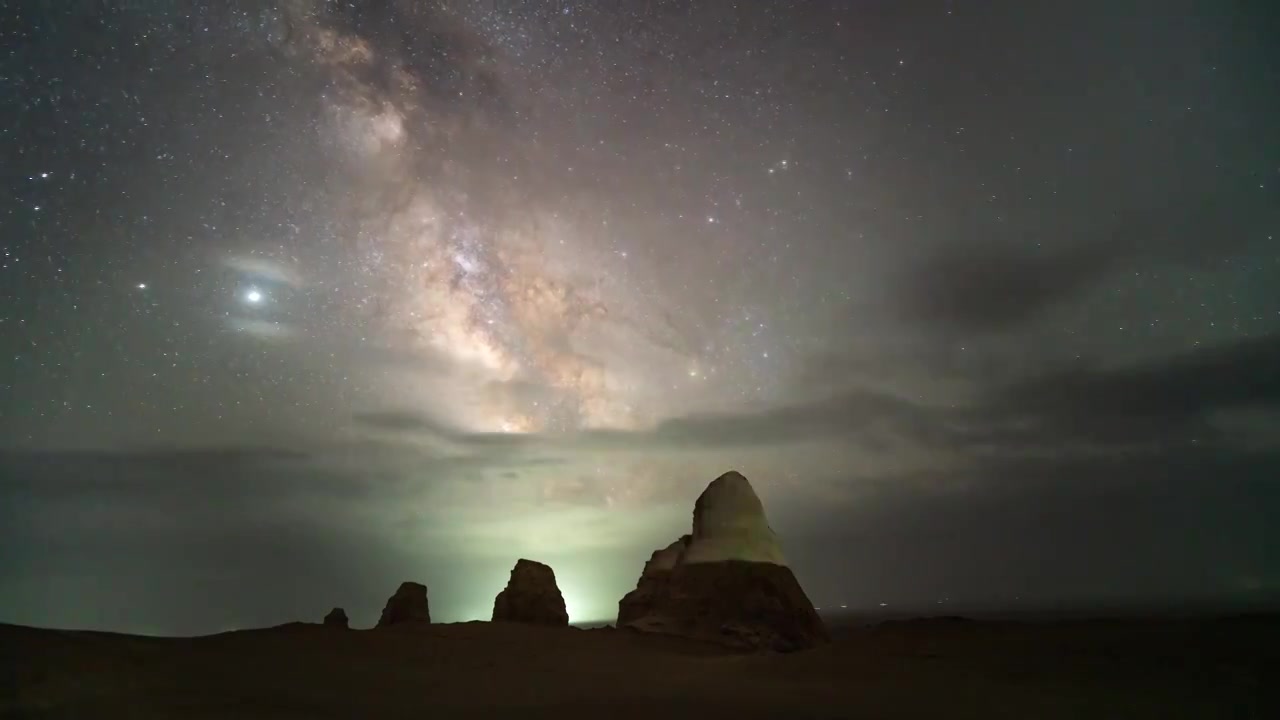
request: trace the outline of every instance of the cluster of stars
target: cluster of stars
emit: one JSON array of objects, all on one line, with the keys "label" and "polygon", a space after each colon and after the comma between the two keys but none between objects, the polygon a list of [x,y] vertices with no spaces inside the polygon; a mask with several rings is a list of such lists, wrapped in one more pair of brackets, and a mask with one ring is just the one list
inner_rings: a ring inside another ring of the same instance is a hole
[{"label": "cluster of stars", "polygon": [[[6,325],[27,328],[13,355],[29,388],[63,381],[68,348],[126,347],[111,375],[150,384],[179,361],[207,401],[226,402],[226,386],[246,388],[238,401],[321,404],[338,414],[367,388],[370,403],[398,397],[418,406],[453,397],[424,385],[418,397],[350,357],[349,345],[476,365],[488,400],[442,409],[446,415],[492,404],[489,427],[578,429],[597,423],[640,424],[701,409],[779,402],[815,355],[889,342],[896,270],[942,245],[1000,233],[1045,254],[1095,232],[1074,200],[1091,187],[1080,168],[1106,159],[1077,133],[976,120],[963,109],[995,97],[979,84],[940,93],[945,71],[902,44],[846,43],[860,25],[833,8],[784,22],[781,7],[739,9],[764,25],[792,28],[748,53],[720,34],[717,8],[667,15],[661,4],[614,9],[510,3],[416,12],[399,20],[441,28],[451,47],[447,60],[430,58],[405,36],[382,33],[371,9],[208,13],[196,38],[211,57],[289,59],[274,71],[221,75],[173,61],[191,39],[158,18],[125,12],[99,29],[117,39],[120,52],[93,59],[71,52],[81,70],[17,69],[17,112],[69,139],[20,153],[3,261],[7,287],[57,302],[5,310]],[[1236,263],[1200,271],[1108,276],[1113,285],[1084,311],[1060,317],[1036,348],[1079,361],[1097,352],[1083,338],[1134,338],[1134,354],[1190,348],[1273,331],[1280,309],[1257,304],[1276,266],[1243,252]],[[820,37],[805,76],[786,80],[776,69]],[[697,78],[682,69],[680,48],[707,46]],[[1244,172],[1254,193],[1272,194],[1274,168]],[[975,338],[943,344],[979,361],[993,352]],[[160,100],[182,87],[190,101],[166,116]],[[945,190],[930,186],[940,167],[959,173]],[[1173,110],[1203,107],[1192,87]],[[933,21],[952,24],[964,15],[950,8]],[[111,406],[110,392],[95,388],[96,407]],[[227,265],[227,257],[256,257],[257,263]],[[395,82],[368,83],[379,72]]]}]

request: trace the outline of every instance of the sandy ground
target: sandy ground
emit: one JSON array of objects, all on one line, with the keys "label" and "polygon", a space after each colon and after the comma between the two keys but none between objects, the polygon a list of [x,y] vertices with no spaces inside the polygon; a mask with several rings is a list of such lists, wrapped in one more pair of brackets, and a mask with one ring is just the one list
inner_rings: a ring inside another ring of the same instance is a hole
[{"label": "sandy ground", "polygon": [[1055,623],[997,623],[938,620],[835,629],[832,645],[792,655],[732,655],[704,645],[610,629],[580,630],[483,623],[437,625],[405,630],[336,630],[301,624],[196,638],[154,638],[0,625],[0,718],[604,718],[982,718],[1280,718],[1280,617],[1206,621],[1079,621]]}]

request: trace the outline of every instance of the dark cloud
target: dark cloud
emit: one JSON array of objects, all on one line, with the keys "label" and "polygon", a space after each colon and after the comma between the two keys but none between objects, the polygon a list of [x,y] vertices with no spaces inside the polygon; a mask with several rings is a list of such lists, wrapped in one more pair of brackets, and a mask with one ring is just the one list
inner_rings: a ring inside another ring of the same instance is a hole
[{"label": "dark cloud", "polygon": [[1046,443],[1058,438],[1086,438],[1107,442],[1165,440],[1170,442],[1219,439],[1209,420],[1214,412],[1251,409],[1280,410],[1280,334],[1249,339],[1138,365],[1060,372],[1017,383],[999,390],[988,405],[991,412],[1036,421]]},{"label": "dark cloud", "polygon": [[514,451],[548,446],[629,449],[676,448],[740,448],[835,440],[875,452],[897,452],[906,447],[954,451],[1017,453],[1057,448],[1061,452],[1152,443],[1167,445],[1225,440],[1211,423],[1214,412],[1253,408],[1280,409],[1280,336],[1264,336],[1172,357],[1112,368],[1081,368],[983,387],[965,403],[931,404],[883,392],[858,388],[812,402],[791,404],[754,412],[691,415],[667,420],[648,430],[592,430],[570,435],[470,433],[423,415],[400,412],[367,413],[355,417],[358,424],[381,430],[418,433],[478,449]]},{"label": "dark cloud", "polygon": [[1060,252],[1044,251],[1037,247],[958,244],[948,245],[912,269],[898,285],[902,290],[898,298],[899,309],[906,320],[932,327],[962,332],[1001,330],[1028,322],[1055,304],[1066,300],[1100,280],[1117,258],[1115,250],[1098,246],[1087,246]]},{"label": "dark cloud", "polygon": [[890,609],[944,612],[934,602],[944,597],[954,613],[968,608],[1055,609],[1099,601],[1183,604],[1189,599],[1232,597],[1243,601],[1280,596],[1280,558],[1272,550],[1280,540],[1271,517],[1280,510],[1280,487],[1273,482],[1280,458],[1276,451],[1225,456],[1217,452],[1188,448],[1163,455],[1118,455],[1066,458],[994,458],[966,467],[876,479],[869,485],[855,477],[832,481],[866,488],[856,503],[827,511],[808,509],[787,538],[787,548],[818,605],[840,601],[860,608],[890,602]]},{"label": "dark cloud", "polygon": [[753,414],[688,416],[663,422],[651,434],[652,439],[660,444],[696,446],[752,446],[762,444],[798,442],[843,437],[855,442],[858,434],[869,430],[874,426],[888,424],[916,437],[931,438],[941,431],[934,410],[904,399],[873,391],[857,390],[818,402],[802,405],[791,405]]},{"label": "dark cloud", "polygon": [[448,434],[446,430],[438,423],[423,415],[406,411],[387,410],[361,413],[357,413],[354,417],[356,424],[378,430],[395,431],[412,431],[443,435]]},{"label": "dark cloud", "polygon": [[857,391],[812,404],[790,405],[760,412],[693,415],[667,420],[648,430],[624,430],[602,429],[560,434],[526,433],[468,432],[425,415],[401,411],[362,412],[353,418],[357,426],[383,431],[415,434],[425,438],[440,439],[462,446],[490,451],[529,449],[544,447],[618,449],[745,447],[763,444],[783,444],[836,437],[848,437],[852,442],[855,434],[880,423],[911,428],[911,435],[930,438],[939,430],[928,409],[891,395],[867,391]]},{"label": "dark cloud", "polygon": [[1280,405],[1280,335],[1269,335],[1207,348],[1180,356],[1134,366],[1074,371],[1055,374],[1016,384],[1004,390],[999,404],[1031,409],[1071,418],[1095,415],[1178,418],[1202,415],[1217,409]]},{"label": "dark cloud", "polygon": [[655,433],[656,438],[693,443],[749,444],[800,440],[809,437],[848,437],[851,441],[873,428],[879,427],[920,446],[953,449],[1020,450],[1058,447],[1065,450],[1084,442],[1118,446],[1148,442],[1179,443],[1222,439],[1210,423],[1215,412],[1249,409],[1280,410],[1280,335],[1268,335],[1128,365],[1084,368],[1041,374],[1015,382],[985,384],[972,402],[933,406],[904,398],[861,390],[845,393],[828,400],[751,415],[679,419],[661,425]]},{"label": "dark cloud", "polygon": [[[1081,211],[1081,217],[1027,218],[995,235],[981,223],[965,222],[951,228],[918,259],[908,254],[903,270],[896,273],[890,294],[896,318],[932,334],[998,333],[1024,329],[1055,307],[1068,304],[1095,289],[1106,286],[1120,272],[1160,273],[1205,272],[1221,266],[1224,259],[1264,250],[1278,214],[1250,191],[1258,187],[1236,176],[1211,189],[1170,182],[1170,176],[1150,179],[1161,191],[1148,191],[1137,204],[1113,207],[1114,198],[1096,198],[1097,206]],[[1239,212],[1242,204],[1251,211]]]}]

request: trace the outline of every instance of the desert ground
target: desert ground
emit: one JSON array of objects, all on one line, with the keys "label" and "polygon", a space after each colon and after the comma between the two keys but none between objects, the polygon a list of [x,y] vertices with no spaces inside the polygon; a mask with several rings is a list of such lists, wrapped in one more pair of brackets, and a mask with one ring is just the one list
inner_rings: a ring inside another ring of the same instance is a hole
[{"label": "desert ground", "polygon": [[8,718],[608,718],[713,718],[1280,718],[1280,616],[1202,620],[999,622],[940,619],[832,626],[832,644],[793,654],[743,655],[692,642],[613,629],[556,628],[481,622],[345,631],[303,623],[193,638],[161,638],[0,625],[0,716]]}]

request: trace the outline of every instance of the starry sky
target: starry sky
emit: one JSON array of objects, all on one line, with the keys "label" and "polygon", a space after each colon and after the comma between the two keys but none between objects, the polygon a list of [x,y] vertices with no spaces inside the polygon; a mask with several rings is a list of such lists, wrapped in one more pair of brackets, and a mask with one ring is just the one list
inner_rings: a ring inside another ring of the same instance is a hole
[{"label": "starry sky", "polygon": [[1269,43],[1280,23],[1267,3],[1178,0],[1068,3],[956,0],[810,2],[572,1],[0,2],[0,617],[0,621],[182,635],[319,617],[335,604],[366,626],[402,579],[427,583],[435,620],[484,619],[518,556],[552,564],[575,621],[610,620],[650,552],[688,531],[693,498],[719,473],[736,468],[753,481],[797,576],[820,608],[1247,600],[1280,595],[1280,395],[1280,60]]}]

